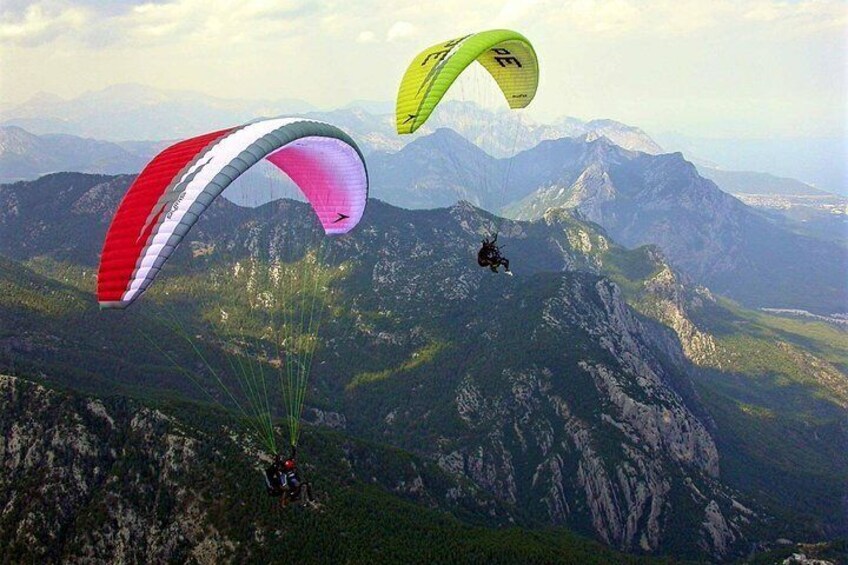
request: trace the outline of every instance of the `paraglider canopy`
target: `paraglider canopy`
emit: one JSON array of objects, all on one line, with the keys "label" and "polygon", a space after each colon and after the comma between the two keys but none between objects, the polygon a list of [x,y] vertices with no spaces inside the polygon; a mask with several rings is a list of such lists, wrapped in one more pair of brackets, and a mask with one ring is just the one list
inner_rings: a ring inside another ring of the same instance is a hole
[{"label": "paraglider canopy", "polygon": [[182,141],[164,150],[148,164],[132,185],[119,206],[106,236],[99,269],[97,295],[101,307],[123,308],[129,305],[149,286],[164,263],[208,206],[240,175],[263,159],[267,159],[291,178],[310,203],[324,230],[329,235],[346,233],[357,225],[363,214],[367,198],[367,172],[361,152],[349,136],[334,126],[321,122],[296,118],[263,119],[240,127],[222,130]]},{"label": "paraglider canopy", "polygon": [[422,51],[411,62],[401,82],[397,98],[396,115],[396,127],[399,134],[413,133],[424,123],[460,74],[475,61],[481,64],[494,79],[512,109],[524,108],[533,100],[537,89],[539,75],[537,57],[531,44],[524,36],[514,31],[501,29],[481,32],[441,42]]}]

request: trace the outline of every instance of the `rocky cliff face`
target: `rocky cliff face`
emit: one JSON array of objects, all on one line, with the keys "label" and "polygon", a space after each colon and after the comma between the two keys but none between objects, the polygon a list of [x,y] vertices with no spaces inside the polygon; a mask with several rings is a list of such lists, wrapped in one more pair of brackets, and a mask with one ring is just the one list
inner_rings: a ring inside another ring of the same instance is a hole
[{"label": "rocky cliff face", "polygon": [[192,559],[209,564],[233,554],[234,545],[211,524],[203,495],[188,481],[198,459],[203,435],[152,409],[123,407],[106,407],[101,400],[74,398],[13,378],[0,376],[0,403],[3,409],[0,421],[0,460],[3,470],[0,480],[4,555],[14,560],[16,555],[52,561],[60,559],[80,562],[108,558],[118,561],[136,562],[149,560]]},{"label": "rocky cliff face", "polygon": [[697,364],[703,364],[712,359],[716,352],[716,343],[714,337],[701,329],[693,322],[688,310],[700,308],[705,302],[714,303],[714,298],[707,288],[695,286],[684,287],[680,274],[674,272],[669,266],[664,264],[656,274],[645,282],[645,291],[655,299],[643,308],[650,316],[666,325],[674,331],[687,358]]},{"label": "rocky cliff face", "polygon": [[[419,507],[447,510],[478,523],[501,524],[513,521],[510,511],[464,482],[455,482],[431,464],[398,452],[314,432],[307,448],[306,474],[315,471],[320,507],[312,513],[295,508],[284,514],[274,509],[277,501],[265,498],[260,466],[270,460],[218,415],[184,405],[179,416],[126,399],[103,400],[54,391],[18,378],[0,375],[0,559],[7,562],[83,563],[100,562],[173,562],[219,563],[336,554],[343,560],[359,560],[382,551],[395,552],[387,540],[365,544],[370,551],[358,555],[355,541],[339,549],[339,535],[365,535],[363,530],[386,528],[387,521],[375,516],[356,521],[357,508],[377,513],[388,510],[383,500],[414,501],[419,505],[394,506],[394,510],[422,520],[430,528],[444,528]],[[410,539],[409,525],[400,523],[391,534]],[[456,535],[468,535],[458,521]]]},{"label": "rocky cliff face", "polygon": [[[545,514],[551,523],[587,528],[612,546],[630,550],[656,551],[668,543],[670,522],[679,525],[692,517],[689,498],[702,508],[699,516],[719,515],[726,527],[715,529],[713,519],[685,527],[699,533],[700,545],[714,555],[724,555],[742,537],[746,518],[735,508],[729,495],[718,486],[720,463],[717,448],[705,425],[690,411],[672,383],[667,371],[641,336],[648,331],[632,314],[614,285],[601,279],[564,277],[550,282],[556,289],[537,303],[517,299],[491,321],[474,317],[464,325],[468,336],[484,332],[470,347],[479,348],[479,359],[465,365],[451,365],[452,375],[436,361],[430,370],[442,375],[440,379],[413,378],[418,394],[429,398],[428,386],[448,389],[436,396],[450,408],[436,413],[409,402],[397,404],[382,399],[380,412],[369,423],[380,437],[401,438],[405,429],[423,421],[436,429],[428,450],[446,471],[468,478],[507,502]],[[521,344],[509,335],[514,327],[531,328]],[[363,391],[360,398],[351,399],[351,412],[374,398]],[[539,320],[529,325],[519,311],[522,307],[538,313]],[[450,431],[443,422],[448,419],[457,421]],[[523,346],[521,357],[507,353]],[[516,295],[528,295],[529,289],[516,290]],[[500,356],[499,363],[485,361]]]}]

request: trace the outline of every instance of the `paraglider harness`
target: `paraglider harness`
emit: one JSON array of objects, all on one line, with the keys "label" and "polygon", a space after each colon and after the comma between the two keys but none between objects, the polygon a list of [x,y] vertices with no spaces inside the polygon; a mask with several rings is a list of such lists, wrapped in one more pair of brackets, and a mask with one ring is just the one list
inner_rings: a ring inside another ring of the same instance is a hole
[{"label": "paraglider harness", "polygon": [[488,267],[497,274],[499,265],[505,267],[505,272],[510,273],[509,264],[509,260],[502,257],[500,248],[496,243],[498,235],[496,232],[490,241],[488,237],[481,241],[482,245],[478,253],[477,261],[479,266],[484,267]]},{"label": "paraglider harness", "polygon": [[277,454],[272,464],[265,469],[265,479],[268,495],[274,497],[280,497],[280,504],[285,507],[290,503],[302,501],[305,505],[314,501],[310,483],[302,478],[296,463],[296,448],[292,447],[291,455],[285,460],[281,454]]}]

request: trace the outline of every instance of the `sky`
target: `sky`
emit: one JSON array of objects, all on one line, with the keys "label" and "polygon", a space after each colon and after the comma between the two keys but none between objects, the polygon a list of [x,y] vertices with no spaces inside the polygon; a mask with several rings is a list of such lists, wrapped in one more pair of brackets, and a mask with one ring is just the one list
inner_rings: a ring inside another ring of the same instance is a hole
[{"label": "sky", "polygon": [[738,138],[845,137],[848,126],[848,2],[841,0],[469,0],[460,1],[354,0],[45,0],[41,1],[1,0],[0,5],[0,107],[9,107],[43,91],[68,98],[116,84],[137,83],[164,89],[190,90],[227,98],[275,99],[298,98],[324,109],[343,106],[353,100],[393,100],[401,76],[411,58],[426,46],[473,31],[504,27],[520,31],[532,41],[540,61],[541,83],[529,112],[538,120],[549,121],[565,115],[584,119],[609,118],[655,131],[680,131],[692,136]]}]

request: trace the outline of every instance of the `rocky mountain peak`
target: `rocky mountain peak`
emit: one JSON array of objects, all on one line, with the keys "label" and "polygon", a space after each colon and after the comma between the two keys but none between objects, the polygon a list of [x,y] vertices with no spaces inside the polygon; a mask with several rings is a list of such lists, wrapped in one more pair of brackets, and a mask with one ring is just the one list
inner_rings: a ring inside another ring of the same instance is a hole
[{"label": "rocky mountain peak", "polygon": [[26,156],[30,157],[34,147],[38,142],[38,137],[17,126],[0,126],[0,159],[13,155]]},{"label": "rocky mountain peak", "polygon": [[[517,199],[506,207],[508,215],[522,219],[542,218],[548,209],[561,206],[577,207],[592,221],[603,226],[615,240],[632,247],[648,244],[658,245],[672,262],[707,287],[759,306],[805,304],[805,309],[823,308],[823,312],[842,312],[847,298],[845,286],[837,280],[844,277],[844,266],[848,261],[845,250],[829,242],[822,242],[787,231],[719,189],[713,182],[700,176],[695,166],[679,153],[652,155],[624,150],[603,137],[585,138],[546,142],[518,156],[515,169],[522,171],[517,176],[526,182],[514,191]],[[820,285],[800,275],[799,262],[807,264],[806,271],[819,273]],[[772,283],[779,279],[785,281],[778,285]]]},{"label": "rocky mountain peak", "polygon": [[641,129],[637,127],[631,126],[609,119],[596,119],[587,123],[585,127],[591,132],[598,135],[603,135],[609,139],[615,144],[621,147],[632,151],[636,151],[654,155],[664,153],[663,149],[649,136]]}]

